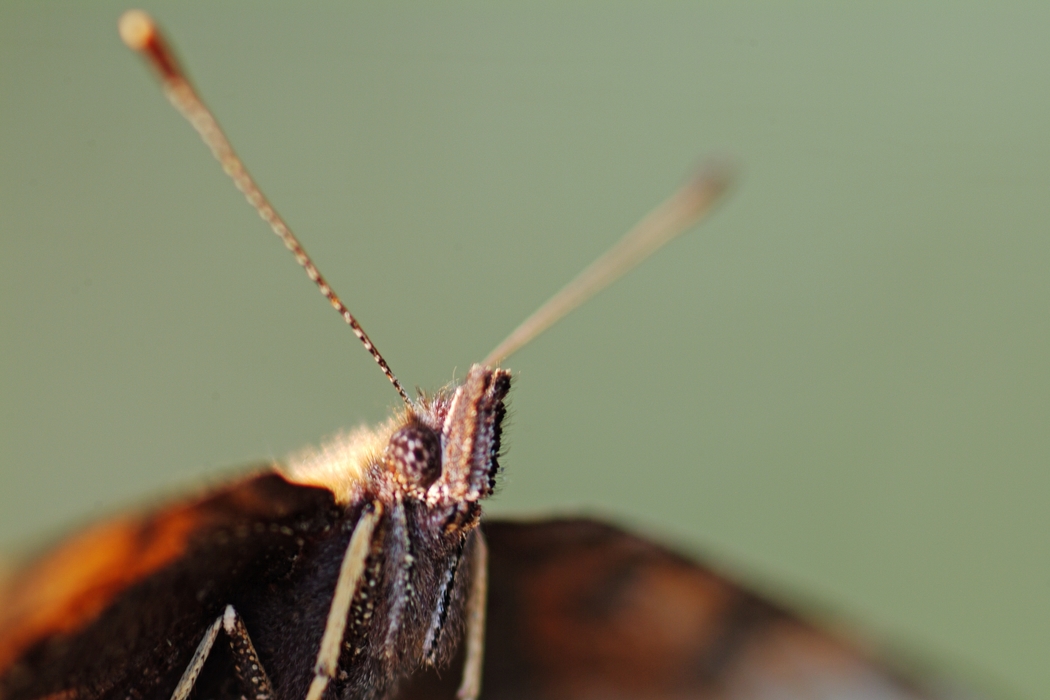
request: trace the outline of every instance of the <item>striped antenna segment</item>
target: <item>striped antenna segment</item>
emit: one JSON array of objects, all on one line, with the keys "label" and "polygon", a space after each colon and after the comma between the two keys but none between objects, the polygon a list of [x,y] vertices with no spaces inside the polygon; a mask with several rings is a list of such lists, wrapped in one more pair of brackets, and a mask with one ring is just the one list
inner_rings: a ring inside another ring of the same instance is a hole
[{"label": "striped antenna segment", "polygon": [[377,363],[407,405],[412,406],[408,395],[364,330],[328,284],[287,224],[269,202],[234,151],[215,118],[200,98],[182,70],[153,20],[144,11],[130,10],[121,17],[119,27],[120,36],[128,46],[145,57],[160,77],[167,97],[176,109],[188,120],[236,186],[244,195],[249,203],[280,238],[323,295],[342,317]]}]

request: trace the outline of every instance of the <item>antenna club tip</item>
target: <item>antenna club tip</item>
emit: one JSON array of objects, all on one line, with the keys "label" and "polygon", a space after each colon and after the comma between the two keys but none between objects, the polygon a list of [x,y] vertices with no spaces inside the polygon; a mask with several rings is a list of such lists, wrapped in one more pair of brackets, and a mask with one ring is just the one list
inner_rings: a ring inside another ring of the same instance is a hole
[{"label": "antenna club tip", "polygon": [[690,216],[697,217],[702,215],[733,186],[738,177],[740,168],[733,159],[724,157],[705,160],[695,171],[679,191],[680,202],[684,205]]},{"label": "antenna club tip", "polygon": [[134,9],[125,12],[118,21],[118,30],[121,38],[128,47],[137,51],[143,51],[154,41],[157,33],[156,25],[150,16],[142,10]]},{"label": "antenna club tip", "polygon": [[696,171],[691,180],[695,187],[706,189],[713,189],[719,193],[730,187],[738,177],[740,170],[739,164],[730,157],[715,157],[704,161]]}]

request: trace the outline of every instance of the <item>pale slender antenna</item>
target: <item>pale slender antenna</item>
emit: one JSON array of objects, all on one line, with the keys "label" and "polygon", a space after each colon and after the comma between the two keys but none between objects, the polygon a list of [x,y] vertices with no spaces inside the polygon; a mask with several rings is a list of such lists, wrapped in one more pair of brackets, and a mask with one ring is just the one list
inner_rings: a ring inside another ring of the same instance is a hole
[{"label": "pale slender antenna", "polygon": [[153,20],[144,11],[130,10],[122,15],[119,22],[119,33],[124,42],[147,59],[161,79],[166,96],[176,109],[188,120],[239,190],[244,194],[249,203],[280,238],[325,297],[342,317],[375,360],[407,405],[412,406],[409,397],[381,355],[358,322],[330,287],[287,224],[269,202],[234,151],[215,118],[197,94]]},{"label": "pale slender antenna", "polygon": [[727,163],[707,163],[689,181],[640,221],[615,245],[585,269],[574,279],[523,322],[497,347],[486,358],[483,364],[491,367],[498,364],[542,333],[575,308],[633,268],[658,249],[704,217],[731,183],[732,169]]}]

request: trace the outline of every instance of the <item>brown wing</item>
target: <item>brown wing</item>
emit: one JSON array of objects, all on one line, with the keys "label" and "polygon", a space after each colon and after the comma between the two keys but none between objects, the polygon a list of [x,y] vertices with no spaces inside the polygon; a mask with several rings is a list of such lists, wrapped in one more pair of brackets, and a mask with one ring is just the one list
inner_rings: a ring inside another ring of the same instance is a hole
[{"label": "brown wing", "polygon": [[[485,668],[481,698],[566,700],[599,698],[807,699],[913,700],[936,697],[904,681],[853,646],[814,627],[696,563],[611,526],[587,520],[560,520],[530,523],[484,522],[490,553],[490,577]],[[402,697],[453,697],[458,667],[455,663],[439,678],[433,673],[421,675],[405,688]]]},{"label": "brown wing", "polygon": [[122,695],[127,687],[172,687],[203,632],[227,602],[235,602],[249,587],[260,586],[293,562],[305,536],[333,507],[332,494],[326,490],[293,484],[271,471],[228,484],[195,499],[175,503],[150,512],[104,521],[67,540],[21,572],[0,589],[0,697],[4,700],[61,695],[84,699]]}]

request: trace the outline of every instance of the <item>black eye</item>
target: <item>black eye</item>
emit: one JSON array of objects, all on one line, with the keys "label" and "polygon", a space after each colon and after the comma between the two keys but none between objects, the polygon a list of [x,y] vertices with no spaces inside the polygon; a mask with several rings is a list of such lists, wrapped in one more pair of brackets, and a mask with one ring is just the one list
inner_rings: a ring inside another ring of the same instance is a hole
[{"label": "black eye", "polygon": [[405,482],[425,489],[441,475],[441,442],[438,433],[423,425],[410,423],[394,432],[390,439],[386,453],[387,463],[403,477]]}]

